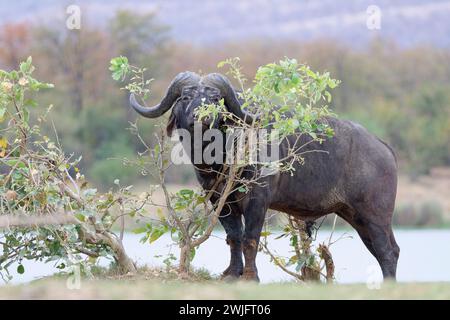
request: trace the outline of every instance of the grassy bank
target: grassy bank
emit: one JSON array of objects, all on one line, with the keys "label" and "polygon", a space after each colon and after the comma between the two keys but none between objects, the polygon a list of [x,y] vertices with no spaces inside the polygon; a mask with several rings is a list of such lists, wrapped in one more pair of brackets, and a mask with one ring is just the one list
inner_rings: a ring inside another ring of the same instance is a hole
[{"label": "grassy bank", "polygon": [[415,283],[401,284],[387,283],[383,284],[379,290],[369,290],[364,284],[352,285],[300,285],[291,283],[269,284],[260,285],[252,283],[234,283],[230,284],[207,282],[203,283],[187,282],[164,282],[153,280],[136,281],[128,280],[100,280],[82,281],[80,289],[69,290],[66,285],[66,281],[59,279],[46,279],[46,280],[24,285],[0,287],[0,299],[450,299],[450,283]]},{"label": "grassy bank", "polygon": [[69,289],[68,285],[73,284],[67,276],[53,276],[26,284],[0,286],[0,299],[164,299],[303,299],[450,299],[450,283],[396,283],[388,282],[381,284],[380,289],[370,289],[364,284],[353,284],[349,285],[337,284],[328,285],[324,284],[300,284],[292,282],[264,284],[240,281],[231,283],[227,283],[217,280],[204,270],[198,270],[188,279],[180,279],[174,271],[170,272],[154,269],[141,269],[138,275],[119,276],[108,270],[101,270],[96,274],[94,279],[81,279],[79,289]]}]

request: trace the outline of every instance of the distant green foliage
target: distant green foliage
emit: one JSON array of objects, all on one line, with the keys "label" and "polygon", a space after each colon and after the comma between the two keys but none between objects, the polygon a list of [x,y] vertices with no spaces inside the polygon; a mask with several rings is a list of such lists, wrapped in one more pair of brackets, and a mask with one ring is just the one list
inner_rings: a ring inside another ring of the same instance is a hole
[{"label": "distant green foliage", "polygon": [[374,133],[388,140],[395,150],[403,165],[399,168],[413,177],[422,174],[426,174],[430,168],[437,166],[450,165],[450,97],[449,90],[441,86],[423,89],[411,94],[406,105],[397,104],[390,102],[378,102],[374,107],[374,111],[370,114],[359,111],[352,112],[348,117],[357,119]]},{"label": "distant green foliage", "polygon": [[[27,31],[30,47],[26,47],[26,52],[18,52],[12,48],[15,57],[32,52],[39,66],[38,74],[41,79],[50,79],[57,84],[56,89],[39,94],[36,98],[41,105],[53,104],[52,117],[59,134],[60,141],[67,153],[84,154],[79,166],[100,190],[106,190],[112,186],[112,179],[107,177],[107,168],[117,169],[121,161],[107,159],[127,157],[139,151],[140,145],[131,139],[126,130],[137,116],[130,111],[127,92],[117,90],[117,85],[112,79],[106,67],[112,56],[120,56],[113,65],[116,69],[114,77],[119,79],[127,74],[127,59],[145,66],[155,75],[159,76],[167,63],[164,54],[168,28],[158,22],[154,13],[143,12],[139,13],[119,9],[108,22],[108,28],[98,29],[97,25],[86,22],[78,33],[56,26],[32,25]],[[139,175],[133,175],[129,167],[117,172],[123,182],[139,179]],[[44,134],[50,135],[54,132],[52,123],[43,123],[41,129]],[[152,136],[153,127],[151,122],[140,125],[146,135]],[[0,65],[8,70],[18,68],[14,65],[5,65],[3,46],[0,55]],[[38,113],[32,108],[31,113]]]},{"label": "distant green foliage", "polygon": [[[322,80],[316,82],[317,87],[327,84],[325,69],[342,81],[338,89],[333,91],[333,100],[328,102],[328,94],[324,91],[324,102],[343,118],[357,121],[393,146],[399,159],[399,171],[415,176],[427,173],[431,167],[450,165],[450,149],[448,137],[450,133],[450,81],[450,50],[428,47],[399,48],[390,43],[374,41],[364,50],[355,50],[346,46],[328,41],[317,41],[302,43],[281,41],[275,45],[254,41],[205,48],[172,43],[170,47],[166,46],[168,37],[167,27],[159,25],[156,14],[118,11],[104,31],[97,30],[94,26],[84,25],[82,32],[74,34],[58,28],[30,26],[30,45],[39,62],[41,77],[58,83],[57,89],[39,96],[39,100],[56,105],[53,114],[63,143],[67,151],[81,153],[85,156],[79,167],[86,168],[91,167],[97,159],[88,154],[98,147],[74,137],[74,132],[79,128],[84,128],[84,124],[73,120],[79,119],[81,110],[102,108],[105,115],[112,113],[121,123],[117,128],[125,129],[130,121],[134,121],[135,115],[129,112],[127,96],[124,91],[117,90],[117,86],[104,66],[115,56],[120,57],[113,61],[114,76],[117,80],[131,74],[127,67],[127,63],[146,67],[153,77],[160,80],[152,89],[152,103],[164,94],[165,85],[180,70],[202,70],[208,72],[216,69],[216,62],[226,56],[241,56],[247,79],[253,79],[259,67],[270,61],[278,61],[284,56],[296,57],[298,62],[308,64]],[[299,84],[303,78],[294,71],[295,63],[287,61],[286,73],[272,79],[272,88],[283,91]],[[154,121],[146,121],[139,125],[144,134],[151,138]],[[277,67],[267,66],[259,71],[261,80],[267,75],[277,73]],[[298,126],[295,120],[277,124],[284,128]],[[11,56],[24,54],[13,47]],[[139,149],[139,143],[131,142],[130,148]],[[135,84],[141,83],[141,75],[136,74]],[[8,63],[4,56],[0,56],[0,64]],[[43,126],[44,131],[51,132],[53,128]],[[18,66],[8,65],[9,70]],[[169,173],[171,182],[176,182]],[[8,48],[4,47],[2,51],[7,52]]]},{"label": "distant green foliage", "polygon": [[394,225],[398,226],[407,227],[440,227],[446,222],[444,210],[440,203],[435,201],[428,200],[422,202],[418,204],[399,204],[396,208],[394,213],[393,220]]},{"label": "distant green foliage", "polygon": [[[74,134],[77,139],[84,142],[84,146],[86,150],[83,155],[83,159],[90,164],[86,170],[86,174],[89,179],[98,183],[102,186],[112,186],[113,181],[117,178],[126,184],[134,183],[139,178],[139,174],[136,170],[129,166],[124,166],[123,161],[124,158],[131,160],[136,159],[136,151],[131,137],[125,129],[127,125],[125,119],[120,119],[120,110],[108,111],[107,106],[99,106],[95,108],[90,108],[83,111],[80,116],[79,126]],[[118,128],[123,128],[123,130],[118,130]]]}]

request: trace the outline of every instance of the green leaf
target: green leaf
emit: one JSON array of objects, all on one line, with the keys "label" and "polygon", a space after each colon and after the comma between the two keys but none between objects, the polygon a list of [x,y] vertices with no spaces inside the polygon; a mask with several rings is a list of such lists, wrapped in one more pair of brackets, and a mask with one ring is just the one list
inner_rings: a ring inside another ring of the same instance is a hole
[{"label": "green leaf", "polygon": [[196,249],[195,248],[191,248],[190,253],[190,260],[191,262],[194,258],[196,253]]},{"label": "green leaf", "polygon": [[9,75],[10,75],[11,80],[18,80],[19,78],[18,72],[14,70],[12,71],[11,71]]},{"label": "green leaf", "polygon": [[27,106],[32,107],[36,107],[38,105],[36,101],[32,99],[28,99],[24,101],[24,105]]},{"label": "green leaf", "polygon": [[224,61],[221,61],[217,64],[217,68],[221,68],[228,62]]},{"label": "green leaf", "polygon": [[46,89],[53,88],[54,86],[53,84],[49,83],[42,83],[38,81],[34,80],[32,80],[30,84],[30,89],[34,91],[39,91],[41,89]]},{"label": "green leaf", "polygon": [[179,193],[183,198],[188,199],[192,198],[193,194],[194,196],[194,191],[190,189],[183,189],[179,191]]},{"label": "green leaf", "polygon": [[122,75],[122,73],[116,71],[112,73],[112,78],[117,81],[119,81],[121,79]]},{"label": "green leaf", "polygon": [[137,228],[131,231],[135,234],[139,234],[144,233],[148,230],[147,229],[146,227],[141,227]]},{"label": "green leaf", "polygon": [[336,88],[339,83],[339,80],[337,81],[333,79],[328,79],[327,85],[332,89]]},{"label": "green leaf", "polygon": [[310,69],[308,67],[306,70],[306,74],[313,79],[317,79],[318,75]]},{"label": "green leaf", "polygon": [[25,272],[25,269],[23,265],[21,264],[19,265],[18,265],[17,269],[17,273],[22,274]]},{"label": "green leaf", "polygon": [[111,58],[109,70],[112,71],[112,78],[117,81],[122,80],[127,76],[130,71],[130,66],[128,61],[128,57],[120,56],[112,59]]},{"label": "green leaf", "polygon": [[279,82],[276,82],[274,85],[274,90],[277,94],[280,93]]},{"label": "green leaf", "polygon": [[291,265],[292,265],[298,261],[298,256],[296,255],[294,255],[289,259],[288,264]]},{"label": "green leaf", "polygon": [[206,198],[203,196],[199,196],[201,195],[197,196],[196,201],[196,205],[203,204],[205,202]]},{"label": "green leaf", "polygon": [[29,112],[28,110],[24,108],[23,111],[23,118],[26,123],[30,122],[29,121]]},{"label": "green leaf", "polygon": [[155,156],[158,156],[160,153],[160,145],[158,144],[156,144],[154,148],[154,152]]},{"label": "green leaf", "polygon": [[25,62],[21,62],[19,68],[22,73],[27,74],[33,71],[32,64],[32,59],[30,55]]},{"label": "green leaf", "polygon": [[59,269],[61,270],[65,268],[67,266],[63,263],[61,263],[57,266],[55,267]]},{"label": "green leaf", "polygon": [[83,222],[87,221],[86,220],[85,214],[84,216],[82,213],[77,213],[74,215],[75,217],[76,218],[80,221]]},{"label": "green leaf", "polygon": [[238,191],[242,193],[248,192],[247,191],[246,187],[242,186],[239,188],[238,187]]},{"label": "green leaf", "polygon": [[165,232],[164,230],[160,229],[155,229],[151,234],[149,238],[149,242],[150,244],[159,239]]}]

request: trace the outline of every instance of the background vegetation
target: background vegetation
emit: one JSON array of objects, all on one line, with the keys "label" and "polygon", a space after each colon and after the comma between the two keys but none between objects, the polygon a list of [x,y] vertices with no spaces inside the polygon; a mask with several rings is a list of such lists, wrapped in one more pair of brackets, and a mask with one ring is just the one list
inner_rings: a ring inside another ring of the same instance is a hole
[{"label": "background vegetation", "polygon": [[[251,39],[217,45],[192,45],[173,41],[169,36],[168,27],[157,23],[155,14],[140,14],[119,10],[103,29],[85,22],[81,30],[69,30],[56,26],[25,23],[12,23],[0,26],[0,68],[8,70],[16,69],[20,61],[31,55],[38,68],[36,77],[56,84],[56,89],[40,95],[38,99],[41,105],[54,104],[53,116],[64,150],[83,156],[80,167],[90,181],[106,190],[110,188],[117,177],[125,184],[149,183],[132,168],[123,166],[123,157],[133,159],[141,147],[126,131],[129,121],[134,122],[137,116],[129,109],[126,95],[111,78],[108,69],[110,58],[120,55],[127,56],[134,65],[146,66],[151,77],[157,79],[152,85],[152,104],[161,96],[174,75],[183,70],[208,72],[217,70],[217,62],[229,57],[239,56],[246,76],[252,79],[258,66],[290,56],[320,72],[329,71],[333,77],[342,80],[340,87],[334,91],[331,107],[340,117],[358,121],[393,146],[397,153],[401,173],[411,182],[437,167],[450,166],[450,50],[430,46],[398,47],[395,43],[376,40],[363,49],[356,49],[324,39],[304,42]],[[399,203],[396,223],[404,225],[441,225],[449,208],[431,199],[425,199],[418,203]],[[194,182],[191,167],[179,166],[167,174],[168,183],[187,184]],[[155,123],[161,119],[140,122],[141,133],[151,140]],[[54,131],[48,126],[48,135]]]}]

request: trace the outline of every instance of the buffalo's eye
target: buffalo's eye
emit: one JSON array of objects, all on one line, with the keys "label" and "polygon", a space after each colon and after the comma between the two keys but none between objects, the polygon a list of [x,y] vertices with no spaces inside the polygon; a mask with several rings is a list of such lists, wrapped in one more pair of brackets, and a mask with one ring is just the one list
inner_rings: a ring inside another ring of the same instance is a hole
[{"label": "buffalo's eye", "polygon": [[185,102],[190,100],[190,97],[188,96],[184,96],[180,98],[182,99],[181,100]]}]

